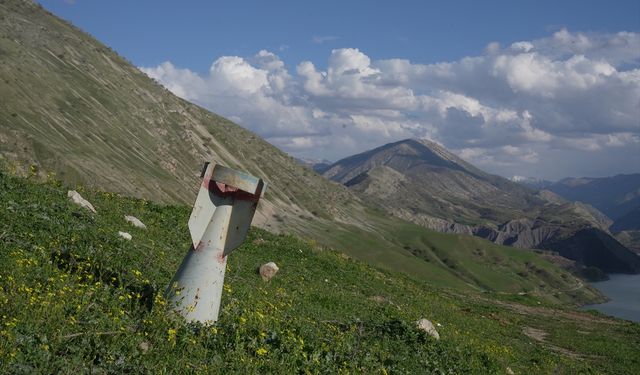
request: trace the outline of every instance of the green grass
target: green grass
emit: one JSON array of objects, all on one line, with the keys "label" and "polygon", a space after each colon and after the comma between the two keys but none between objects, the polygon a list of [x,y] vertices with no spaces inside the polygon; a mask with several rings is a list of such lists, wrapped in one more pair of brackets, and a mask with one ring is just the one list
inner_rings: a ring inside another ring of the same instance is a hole
[{"label": "green grass", "polygon": [[397,270],[437,286],[469,291],[473,290],[515,296],[523,293],[532,298],[532,302],[581,304],[602,302],[602,297],[596,290],[573,275],[539,256],[533,251],[504,246],[472,236],[439,233],[402,220],[394,220],[374,209],[366,213],[372,229],[367,230],[346,224],[323,226],[320,222],[315,228],[317,232],[310,235],[319,241],[354,257],[390,270]]},{"label": "green grass", "polygon": [[[405,275],[370,266],[298,238],[252,229],[246,244],[230,255],[220,322],[211,327],[187,324],[168,312],[162,293],[189,246],[189,237],[186,225],[190,207],[161,205],[102,192],[80,191],[99,210],[94,215],[68,202],[65,189],[54,181],[42,185],[0,173],[0,373],[134,372],[139,373],[471,373],[504,373],[507,366],[519,373],[637,373],[639,368],[640,325],[564,308],[528,306],[494,298],[490,295],[438,287]],[[413,323],[423,316],[438,324],[441,340],[437,341],[416,330]],[[254,270],[266,261],[275,261],[281,270],[271,282],[264,283]],[[521,333],[527,326],[548,332],[545,342],[534,341]],[[132,227],[122,219],[126,213],[139,217],[150,228],[146,231]],[[125,241],[116,236],[119,229],[132,233],[133,241]]]}]

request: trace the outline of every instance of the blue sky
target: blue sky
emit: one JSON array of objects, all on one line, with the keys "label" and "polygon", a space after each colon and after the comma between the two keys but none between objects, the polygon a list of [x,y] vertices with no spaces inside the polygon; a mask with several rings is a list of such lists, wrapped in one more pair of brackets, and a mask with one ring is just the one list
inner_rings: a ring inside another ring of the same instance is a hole
[{"label": "blue sky", "polygon": [[198,72],[205,72],[216,57],[228,55],[250,56],[263,49],[276,52],[288,65],[310,60],[320,67],[325,66],[328,53],[334,48],[357,47],[374,60],[401,57],[421,64],[455,60],[466,56],[480,54],[488,43],[496,41],[507,44],[523,40],[538,39],[564,27],[570,30],[599,32],[636,31],[640,29],[640,1],[356,1],[190,1],[186,2],[160,1],[85,1],[46,0],[40,2],[45,8],[85,30],[139,66],[152,66],[168,60]]},{"label": "blue sky", "polygon": [[[498,174],[558,178],[569,175],[602,175],[640,171],[625,155],[640,155],[640,113],[635,101],[640,95],[640,1],[321,1],[192,1],[188,2],[56,0],[39,2],[47,9],[95,36],[180,96],[230,118],[295,156],[334,159],[409,136],[431,138],[482,168]],[[595,113],[580,114],[583,105]],[[599,109],[593,102],[602,97]]]}]

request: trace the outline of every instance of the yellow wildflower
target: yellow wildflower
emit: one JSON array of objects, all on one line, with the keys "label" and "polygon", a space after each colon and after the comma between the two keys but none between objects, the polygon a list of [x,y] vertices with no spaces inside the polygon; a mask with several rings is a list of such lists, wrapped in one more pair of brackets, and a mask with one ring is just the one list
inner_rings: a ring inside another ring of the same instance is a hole
[{"label": "yellow wildflower", "polygon": [[175,343],[177,331],[174,329],[168,329],[167,333],[168,335],[167,341],[171,342]]}]

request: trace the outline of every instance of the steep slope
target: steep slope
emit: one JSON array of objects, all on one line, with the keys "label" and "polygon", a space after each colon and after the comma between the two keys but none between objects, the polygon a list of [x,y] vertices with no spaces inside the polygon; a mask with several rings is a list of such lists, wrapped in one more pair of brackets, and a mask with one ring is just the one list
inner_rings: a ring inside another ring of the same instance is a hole
[{"label": "steep slope", "polygon": [[[508,261],[502,264],[480,258],[482,273],[461,266],[454,270],[442,262],[424,258],[406,248],[410,242],[423,238],[430,241],[441,240],[438,234],[388,216],[367,206],[347,188],[322,178],[252,133],[227,120],[176,97],[94,39],[30,2],[13,0],[0,3],[0,117],[0,152],[7,167],[26,174],[54,172],[67,184],[82,183],[90,187],[163,202],[192,202],[200,181],[198,177],[202,162],[212,160],[247,171],[265,179],[269,184],[254,223],[270,230],[300,234],[374,264],[404,272],[412,277],[457,289],[479,289],[512,293],[534,290],[540,284],[549,285],[548,289],[535,291],[552,301],[577,303],[600,298],[595,292],[585,289],[569,294],[563,292],[576,284],[577,280],[545,263],[548,274],[526,278],[516,273],[529,261],[510,249],[495,248],[488,242],[477,243],[470,237],[445,237],[443,250],[455,251],[457,258],[476,248],[489,252],[502,251]],[[505,277],[499,281],[491,276],[497,271]],[[401,229],[406,235],[398,236]]]},{"label": "steep slope", "polygon": [[[611,222],[607,217],[594,208],[586,204],[569,202],[549,191],[535,192],[509,180],[483,172],[434,143],[424,140],[409,139],[389,144],[336,162],[324,172],[324,176],[344,184],[372,204],[376,204],[396,216],[439,231],[472,234],[503,244],[517,247],[550,249],[586,265],[599,267],[608,272],[640,272],[640,259],[610,236],[607,230]],[[579,257],[571,250],[573,241],[581,243],[577,234],[584,229],[592,229],[598,234],[592,237],[596,243],[591,250],[599,253],[598,257]],[[620,259],[620,262],[602,262],[609,257]]]},{"label": "steep slope", "polygon": [[344,188],[331,184],[300,166],[291,158],[252,133],[224,119],[174,96],[108,48],[69,24],[51,15],[32,3],[23,1],[7,1],[0,4],[0,98],[0,155],[22,168],[34,164],[44,171],[54,171],[67,182],[76,182],[109,190],[166,202],[190,202],[198,183],[197,176],[203,161],[212,160],[250,172],[265,179],[270,185],[257,221],[264,226],[279,227],[286,217],[293,228],[300,216],[341,217],[348,209],[350,221],[358,210],[358,200]]},{"label": "steep slope", "polygon": [[[637,373],[640,324],[558,306],[550,306],[534,295],[483,294],[455,291],[411,279],[400,273],[376,268],[292,236],[272,234],[258,229],[251,230],[247,242],[229,256],[220,320],[211,328],[186,323],[170,314],[162,294],[191,242],[186,227],[190,206],[166,206],[144,200],[126,198],[110,193],[81,190],[98,211],[94,214],[71,203],[58,182],[38,184],[0,173],[0,374],[115,373],[213,373],[236,374],[271,373],[409,373],[502,374],[508,367],[516,373],[599,373],[628,374]],[[265,284],[254,270],[267,261],[275,261],[281,269],[271,281]],[[426,317],[436,325],[441,340],[435,340],[416,329],[414,321]],[[520,253],[531,258],[530,275],[546,271],[545,262],[524,251]],[[147,225],[146,231],[132,226],[124,220],[124,215],[135,215]],[[130,231],[133,237],[129,242],[118,237],[118,230]]]}]

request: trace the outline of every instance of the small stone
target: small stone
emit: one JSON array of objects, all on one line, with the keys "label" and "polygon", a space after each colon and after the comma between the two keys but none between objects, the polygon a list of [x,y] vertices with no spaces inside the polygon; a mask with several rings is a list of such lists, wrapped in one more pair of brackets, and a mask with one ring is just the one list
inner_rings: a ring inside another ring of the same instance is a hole
[{"label": "small stone", "polygon": [[264,281],[268,281],[275,276],[275,275],[279,270],[278,266],[273,262],[269,262],[265,264],[264,264],[260,267],[259,272],[261,276]]},{"label": "small stone", "polygon": [[67,194],[71,201],[78,205],[91,211],[95,213],[96,211],[92,204],[82,197],[77,191],[73,190],[69,190]]},{"label": "small stone", "polygon": [[137,218],[133,216],[127,215],[125,215],[125,219],[126,221],[131,223],[132,224],[136,227],[144,229],[147,229],[146,225],[141,221]]},{"label": "small stone", "polygon": [[416,322],[417,328],[425,332],[433,337],[438,341],[440,337],[439,334],[432,323],[432,322],[424,318],[422,318]]},{"label": "small stone", "polygon": [[509,375],[515,375],[514,371],[509,367],[506,367],[506,374]]},{"label": "small stone", "polygon": [[144,352],[148,351],[148,350],[150,346],[148,342],[144,341],[142,341],[139,345],[140,350]]},{"label": "small stone", "polygon": [[132,239],[132,235],[126,232],[119,231],[118,234],[121,237],[127,240],[131,240]]}]

